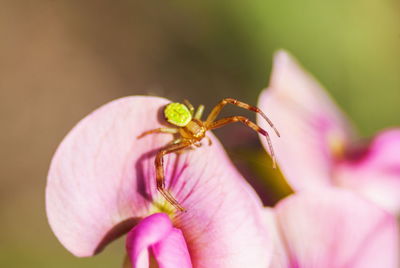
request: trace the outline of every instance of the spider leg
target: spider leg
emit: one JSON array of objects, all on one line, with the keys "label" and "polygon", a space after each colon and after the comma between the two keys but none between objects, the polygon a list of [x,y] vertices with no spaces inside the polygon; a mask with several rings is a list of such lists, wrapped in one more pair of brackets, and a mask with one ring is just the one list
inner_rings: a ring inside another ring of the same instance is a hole
[{"label": "spider leg", "polygon": [[139,139],[149,134],[158,133],[167,133],[174,134],[178,133],[178,129],[174,128],[167,128],[163,127],[165,128],[160,128],[154,129],[147,131],[144,132],[138,136],[137,135],[137,139]]},{"label": "spider leg", "polygon": [[193,105],[186,99],[183,101],[186,106],[188,107],[191,114],[193,117],[194,111],[195,110]]},{"label": "spider leg", "polygon": [[183,212],[186,211],[165,187],[164,164],[163,157],[167,154],[174,153],[172,152],[177,152],[191,145],[193,143],[190,141],[185,141],[180,143],[168,145],[168,146],[158,152],[155,158],[156,177],[157,189],[170,204],[171,204],[177,209]]},{"label": "spider leg", "polygon": [[253,122],[251,121],[247,118],[243,116],[231,116],[233,117],[229,117],[225,118],[212,122],[208,125],[208,129],[215,129],[226,125],[230,123],[239,122],[240,122],[266,137],[269,149],[270,149],[271,156],[273,163],[273,168],[276,168],[276,161],[274,152],[271,140],[269,135],[268,132],[263,129]]},{"label": "spider leg", "polygon": [[232,104],[241,108],[247,109],[248,110],[253,111],[261,115],[268,123],[275,132],[278,137],[280,137],[280,135],[278,131],[275,127],[270,119],[257,107],[248,104],[237,100],[232,98],[226,98],[222,100],[213,108],[213,109],[209,115],[206,120],[206,126],[212,123],[216,118],[221,111],[224,106],[228,104]]},{"label": "spider leg", "polygon": [[210,137],[206,136],[204,137],[207,138],[208,142],[208,145],[211,146],[212,145],[212,141]]},{"label": "spider leg", "polygon": [[192,145],[197,146],[195,147],[199,148],[203,145],[202,144],[201,142],[197,142]]},{"label": "spider leg", "polygon": [[202,116],[204,109],[204,105],[199,105],[199,107],[198,107],[194,116],[195,119],[199,119],[200,120]]},{"label": "spider leg", "polygon": [[[172,140],[172,141],[167,144],[169,145],[173,145],[181,143],[183,140],[182,138],[178,138],[174,140]],[[187,147],[175,152],[175,153],[180,154],[184,153],[185,151],[183,150],[188,149],[188,150],[193,149],[189,146]]]},{"label": "spider leg", "polygon": [[173,144],[177,144],[182,142],[182,139],[180,138],[176,138],[178,139],[175,139],[168,143],[168,145]]}]

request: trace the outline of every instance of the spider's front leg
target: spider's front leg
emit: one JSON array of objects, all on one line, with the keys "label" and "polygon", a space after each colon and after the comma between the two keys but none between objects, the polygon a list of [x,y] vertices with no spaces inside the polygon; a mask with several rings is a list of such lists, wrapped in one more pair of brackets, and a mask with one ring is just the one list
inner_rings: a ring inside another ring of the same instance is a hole
[{"label": "spider's front leg", "polygon": [[165,127],[161,127],[163,128],[158,128],[143,132],[143,133],[138,136],[137,135],[137,139],[139,139],[147,135],[157,133],[165,133],[176,134],[178,131],[179,130],[175,128]]},{"label": "spider's front leg", "polygon": [[277,136],[280,137],[280,135],[278,131],[275,127],[271,120],[262,112],[262,110],[255,106],[253,106],[235,99],[231,98],[226,98],[224,99],[223,99],[214,107],[209,115],[206,120],[206,126],[207,126],[213,122],[221,111],[225,105],[230,104],[255,112],[261,115],[268,123],[274,130]]},{"label": "spider's front leg", "polygon": [[183,142],[176,144],[172,144],[163,149],[158,152],[155,159],[156,175],[157,190],[162,194],[165,199],[177,209],[183,212],[186,211],[172,195],[165,187],[164,164],[163,157],[167,154],[177,152],[184,149],[192,144],[192,142],[188,141],[183,141]]},{"label": "spider's front leg", "polygon": [[247,118],[243,116],[231,116],[233,117],[229,117],[225,118],[212,122],[208,125],[208,129],[215,129],[226,125],[230,123],[239,122],[240,122],[266,137],[270,151],[272,160],[273,162],[273,168],[276,168],[276,161],[274,152],[271,140],[269,135],[267,131],[263,129],[259,126]]}]

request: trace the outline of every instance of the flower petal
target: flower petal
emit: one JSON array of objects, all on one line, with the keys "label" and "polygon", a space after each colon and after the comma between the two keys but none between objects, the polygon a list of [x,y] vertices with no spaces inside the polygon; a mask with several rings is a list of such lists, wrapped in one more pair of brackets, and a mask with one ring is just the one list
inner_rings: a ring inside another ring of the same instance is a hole
[{"label": "flower petal", "polygon": [[335,175],[337,184],[360,192],[369,198],[393,213],[400,213],[400,129],[393,129],[381,133],[375,138],[365,152],[365,153],[355,159],[349,159],[339,164]]},{"label": "flower petal", "polygon": [[153,252],[158,263],[158,268],[173,268],[177,267],[182,268],[188,268],[192,267],[191,261],[186,242],[181,231],[177,228],[173,228],[167,237],[152,246]]},{"label": "flower petal", "polygon": [[[105,105],[81,121],[67,136],[58,149],[52,161],[49,173],[46,194],[47,213],[51,227],[64,246],[77,256],[89,256],[94,254],[112,238],[119,234],[132,228],[137,219],[143,218],[155,211],[159,207],[169,206],[156,190],[154,158],[156,152],[173,139],[170,134],[159,134],[149,135],[139,140],[135,138],[145,131],[163,126],[156,116],[169,100],[152,97],[126,97]],[[242,267],[247,264],[253,267],[266,267],[270,259],[268,252],[270,245],[261,214],[262,204],[255,193],[233,166],[219,142],[213,135],[209,134],[214,143],[209,147],[206,142],[200,149],[188,150],[181,154],[169,154],[164,157],[165,185],[182,205],[187,209],[188,213],[178,213],[173,219],[173,224],[182,231],[188,246],[193,265],[197,267],[219,267],[225,265],[232,267]]]},{"label": "flower petal", "polygon": [[[330,184],[330,175],[334,161],[335,153],[339,153],[349,139],[350,135],[350,128],[345,118],[324,90],[311,75],[304,71],[290,55],[282,50],[275,55],[271,79],[269,87],[261,93],[259,100],[259,107],[268,114],[281,134],[280,139],[271,134],[272,141],[279,166],[291,186],[296,190],[313,188]],[[258,116],[258,123],[263,127],[267,127],[266,122]],[[260,136],[265,147],[268,148],[265,139]]]},{"label": "flower petal", "polygon": [[185,241],[180,230],[173,228],[172,223],[167,215],[163,213],[157,213],[145,218],[128,233],[126,244],[127,250],[133,267],[149,267],[149,261],[150,253],[157,261],[159,268],[173,268],[177,267],[188,268],[192,267],[191,265],[190,258]]},{"label": "flower petal", "polygon": [[[310,268],[315,267],[332,267],[373,268],[378,267],[393,268],[398,267],[397,253],[399,249],[398,244],[398,231],[395,218],[390,214],[364,199],[349,191],[333,189],[316,192],[305,191],[294,195],[280,202],[275,209],[276,221],[281,238],[286,249],[287,255],[274,255],[273,267],[305,267]],[[288,265],[278,265],[280,264],[290,263]]]},{"label": "flower petal", "polygon": [[149,247],[167,237],[171,231],[173,227],[171,222],[167,215],[162,213],[158,213],[150,216],[144,219],[128,233],[127,238],[126,245],[127,251],[131,261],[133,267],[149,267],[149,253],[148,251]]},{"label": "flower petal", "polygon": [[74,127],[59,146],[52,160],[49,172],[46,193],[46,206],[49,222],[54,232],[64,246],[74,254],[78,256],[89,256],[95,254],[100,248],[104,244],[120,233],[130,230],[135,221],[130,219],[144,217],[148,210],[149,202],[145,197],[137,178],[139,174],[134,165],[145,151],[152,145],[137,141],[136,137],[145,130],[151,129],[158,125],[156,115],[158,110],[167,100],[149,97],[129,97],[116,100],[103,106],[85,118]]},{"label": "flower petal", "polygon": [[[194,151],[180,156],[187,157],[186,168],[178,166],[182,173],[178,181],[186,184],[176,195],[188,212],[177,215],[173,224],[184,233],[194,267],[266,267],[270,260],[270,252],[271,242],[263,224],[262,205],[254,192],[231,165],[230,161],[222,150],[211,150],[207,145]],[[212,148],[217,141],[213,140]]]},{"label": "flower petal", "polygon": [[274,209],[266,207],[264,212],[265,212],[266,225],[267,225],[271,235],[271,240],[273,241],[272,256],[272,261],[268,267],[273,268],[281,268],[286,267],[291,268],[290,264],[290,260],[280,231],[277,221]]}]

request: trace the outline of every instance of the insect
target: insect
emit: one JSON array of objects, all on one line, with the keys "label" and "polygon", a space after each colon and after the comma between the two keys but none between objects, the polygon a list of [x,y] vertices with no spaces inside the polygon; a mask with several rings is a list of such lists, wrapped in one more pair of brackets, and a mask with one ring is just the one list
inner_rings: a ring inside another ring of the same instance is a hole
[{"label": "insect", "polygon": [[272,158],[274,169],[276,166],[276,162],[271,140],[267,132],[249,119],[243,116],[233,116],[215,120],[225,105],[230,104],[258,113],[264,118],[275,132],[278,137],[281,136],[270,119],[258,108],[232,98],[225,98],[220,101],[212,110],[205,121],[201,120],[202,115],[205,107],[201,104],[195,112],[193,105],[185,99],[184,104],[180,103],[171,103],[166,106],[164,110],[164,115],[166,119],[173,127],[164,127],[146,131],[136,138],[140,138],[146,135],[156,133],[166,133],[177,134],[178,138],[174,140],[161,150],[157,152],[155,159],[156,179],[157,189],[167,201],[180,211],[186,211],[165,187],[164,171],[163,162],[163,157],[168,154],[180,152],[185,149],[195,146],[201,146],[200,142],[203,138],[207,138],[210,146],[211,144],[211,139],[205,135],[207,131],[221,127],[234,122],[240,122],[266,137]]}]

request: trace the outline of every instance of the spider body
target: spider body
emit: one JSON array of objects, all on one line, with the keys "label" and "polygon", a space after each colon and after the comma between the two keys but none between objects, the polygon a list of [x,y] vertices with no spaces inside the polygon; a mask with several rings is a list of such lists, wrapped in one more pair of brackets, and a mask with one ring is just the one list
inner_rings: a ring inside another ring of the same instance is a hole
[{"label": "spider body", "polygon": [[186,105],[179,103],[170,103],[165,107],[164,111],[164,115],[168,122],[172,124],[177,126],[182,127],[186,126],[192,119],[192,113]]},{"label": "spider body", "polygon": [[185,126],[180,128],[179,131],[180,135],[185,139],[193,139],[197,141],[201,141],[205,136],[207,130],[202,121],[197,119],[193,119]]},{"label": "spider body", "polygon": [[175,127],[169,127],[159,128],[147,131],[141,134],[138,138],[154,133],[165,133],[178,134],[178,138],[174,140],[156,154],[155,161],[157,189],[169,203],[170,203],[177,209],[181,211],[186,211],[165,187],[164,175],[163,158],[166,154],[180,152],[193,146],[201,146],[200,142],[203,138],[207,138],[211,146],[211,141],[206,135],[207,131],[224,126],[231,123],[240,122],[261,134],[267,138],[268,143],[273,162],[274,169],[276,165],[273,149],[269,135],[266,131],[245,117],[241,116],[232,116],[216,120],[217,116],[225,105],[229,103],[239,107],[259,113],[269,124],[273,129],[279,138],[280,134],[266,115],[258,108],[232,98],[225,98],[218,103],[212,110],[205,121],[201,121],[201,117],[205,106],[200,105],[196,111],[190,102],[184,100],[185,104],[179,103],[171,103],[166,106],[164,110],[164,115],[167,121]]}]

